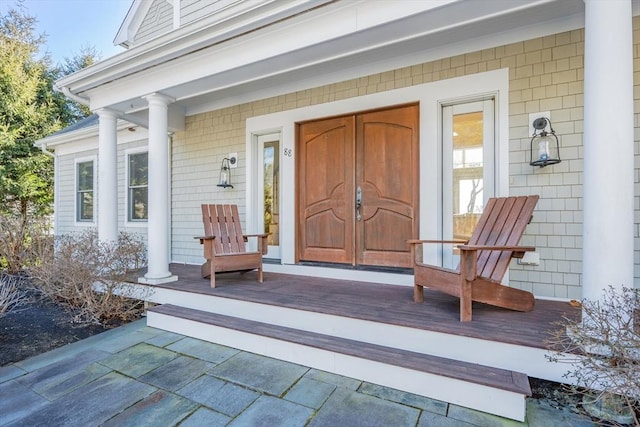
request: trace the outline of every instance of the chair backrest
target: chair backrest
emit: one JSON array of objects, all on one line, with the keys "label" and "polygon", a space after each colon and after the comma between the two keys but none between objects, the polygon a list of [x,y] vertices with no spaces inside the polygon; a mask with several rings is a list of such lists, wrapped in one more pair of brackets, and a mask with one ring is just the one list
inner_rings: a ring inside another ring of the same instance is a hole
[{"label": "chair backrest", "polygon": [[[526,227],[530,221],[539,196],[527,196],[496,198],[490,198],[468,243],[472,245],[488,245],[517,246]],[[497,281],[501,281],[509,265],[513,251],[485,251],[479,252],[477,270],[479,276]]]},{"label": "chair backrest", "polygon": [[215,248],[215,252],[224,254],[246,252],[246,248],[239,217],[237,205],[215,204],[202,204],[202,213],[205,236],[210,237],[214,236],[213,244]]}]

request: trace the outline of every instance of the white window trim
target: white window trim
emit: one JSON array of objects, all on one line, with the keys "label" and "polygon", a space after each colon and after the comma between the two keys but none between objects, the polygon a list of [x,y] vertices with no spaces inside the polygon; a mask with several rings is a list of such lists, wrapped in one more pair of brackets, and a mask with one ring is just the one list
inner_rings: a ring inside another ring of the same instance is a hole
[{"label": "white window trim", "polygon": [[131,148],[125,150],[124,155],[124,218],[124,226],[128,228],[147,228],[148,220],[134,221],[130,221],[129,216],[129,156],[133,154],[148,153],[148,146],[143,146],[139,147]]},{"label": "white window trim", "polygon": [[[442,198],[441,191],[433,183],[442,179],[438,164],[441,135],[441,105],[467,99],[477,99],[487,95],[495,97],[496,140],[495,167],[496,196],[507,196],[509,189],[509,110],[509,68],[495,70],[448,79],[326,103],[249,118],[246,123],[246,142],[247,164],[253,164],[255,154],[255,136],[281,130],[281,151],[290,150],[291,156],[281,156],[281,223],[295,224],[295,131],[297,122],[414,102],[418,102],[420,106],[420,238],[437,237],[439,226],[436,210],[428,207],[440,205]],[[295,264],[295,229],[287,227],[281,234],[281,263],[286,264]],[[256,182],[253,170],[247,170],[246,206],[251,206],[257,190],[251,184]],[[248,210],[246,219],[248,224],[256,224],[255,213]],[[437,262],[437,258],[430,260],[425,253],[426,262]]]},{"label": "white window trim", "polygon": [[[74,159],[74,167],[73,171],[74,189],[73,197],[74,213],[74,226],[79,227],[94,227],[97,225],[98,205],[97,170],[97,155],[93,155],[91,156],[80,157]],[[78,200],[78,164],[87,162],[92,162],[93,166],[93,193],[94,199],[92,221],[79,221],[78,216],[79,211]]]}]

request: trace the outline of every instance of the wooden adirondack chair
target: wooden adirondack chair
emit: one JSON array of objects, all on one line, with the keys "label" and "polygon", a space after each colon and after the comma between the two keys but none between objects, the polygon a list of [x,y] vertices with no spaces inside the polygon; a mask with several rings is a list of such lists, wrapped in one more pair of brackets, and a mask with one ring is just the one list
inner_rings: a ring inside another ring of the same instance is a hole
[{"label": "wooden adirondack chair", "polygon": [[[205,236],[197,237],[204,246],[204,256],[206,260],[201,269],[203,278],[210,277],[211,288],[215,288],[215,272],[230,272],[234,271],[245,272],[258,269],[258,282],[263,283],[262,255],[266,253],[267,247],[267,234],[259,234],[243,235],[237,207],[233,205],[202,204],[202,215],[205,232]],[[256,237],[258,241],[258,250],[254,252],[246,250],[245,244],[249,237]]]},{"label": "wooden adirondack chair", "polygon": [[[516,246],[531,218],[539,196],[530,196],[495,198],[490,199],[471,237],[468,242],[429,240],[410,240],[414,262],[414,302],[424,302],[424,286],[441,291],[460,298],[460,320],[464,322],[472,320],[472,300],[518,311],[532,311],[534,304],[534,297],[530,292],[502,285],[501,282],[512,258],[521,258],[525,252],[535,250],[535,247]],[[460,251],[460,263],[458,271],[424,264],[422,247],[423,243],[463,243],[456,246]]]}]

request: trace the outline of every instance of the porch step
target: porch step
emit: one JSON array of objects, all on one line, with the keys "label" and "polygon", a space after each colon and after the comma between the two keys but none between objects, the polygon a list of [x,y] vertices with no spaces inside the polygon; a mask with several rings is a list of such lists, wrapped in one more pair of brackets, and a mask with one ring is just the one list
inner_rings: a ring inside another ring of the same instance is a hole
[{"label": "porch step", "polygon": [[398,389],[524,422],[525,410],[525,397],[531,394],[528,377],[522,373],[465,362],[343,338],[193,309],[166,304],[148,309],[147,322],[149,326],[170,331],[240,349]]}]

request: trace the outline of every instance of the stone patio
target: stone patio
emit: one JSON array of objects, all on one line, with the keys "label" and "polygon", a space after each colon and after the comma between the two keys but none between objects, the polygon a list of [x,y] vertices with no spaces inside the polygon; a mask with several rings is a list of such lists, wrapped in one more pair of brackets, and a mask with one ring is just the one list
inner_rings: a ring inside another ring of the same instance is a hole
[{"label": "stone patio", "polygon": [[553,425],[595,426],[589,419],[530,400],[527,405],[527,423],[520,423],[438,401],[337,375],[148,327],[144,319],[20,362],[0,367],[0,426],[48,425],[55,426],[312,426],[545,426]]}]

